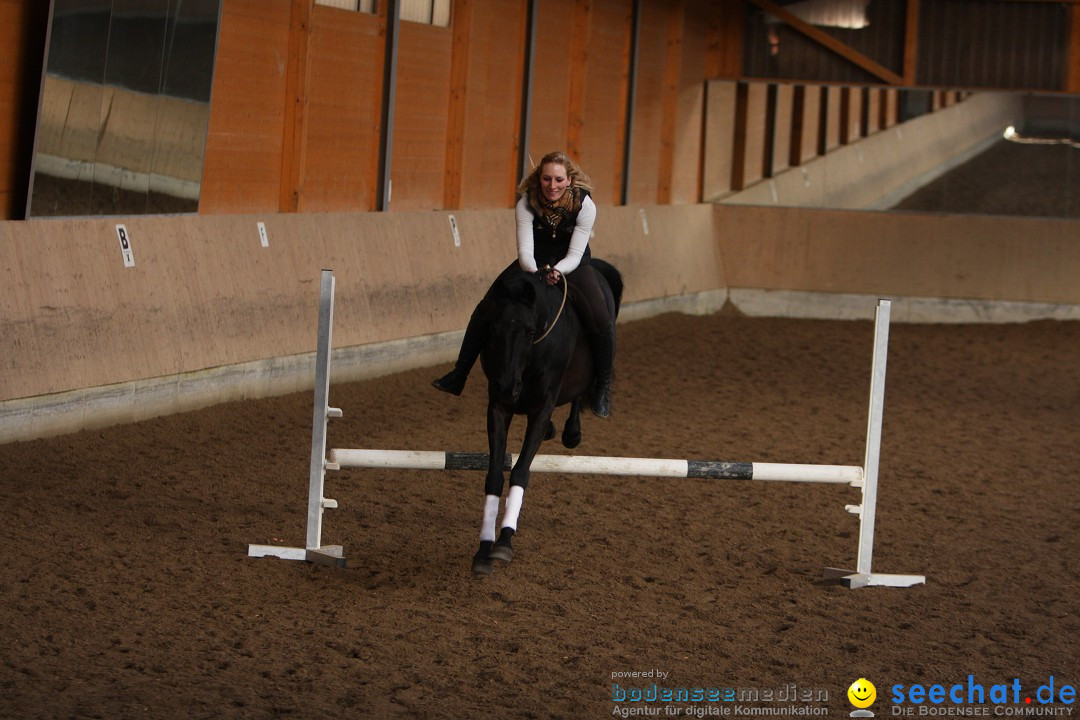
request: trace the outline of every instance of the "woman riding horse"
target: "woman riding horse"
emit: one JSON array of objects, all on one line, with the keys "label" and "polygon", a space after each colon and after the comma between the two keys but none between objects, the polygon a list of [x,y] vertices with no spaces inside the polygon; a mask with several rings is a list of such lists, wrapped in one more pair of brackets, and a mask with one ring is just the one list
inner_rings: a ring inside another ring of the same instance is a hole
[{"label": "woman riding horse", "polygon": [[615,326],[609,304],[602,289],[600,276],[590,262],[589,240],[597,209],[590,196],[591,181],[563,152],[553,152],[544,156],[535,170],[522,181],[518,188],[520,198],[516,206],[518,260],[504,270],[472,314],[453,370],[432,382],[437,389],[456,395],[461,394],[470,371],[485,346],[487,322],[493,310],[493,290],[508,273],[520,272],[536,273],[543,267],[547,284],[555,285],[564,277],[577,300],[576,307],[589,338],[593,357],[594,381],[589,408],[598,416],[606,418],[610,413],[613,359],[615,350]]}]

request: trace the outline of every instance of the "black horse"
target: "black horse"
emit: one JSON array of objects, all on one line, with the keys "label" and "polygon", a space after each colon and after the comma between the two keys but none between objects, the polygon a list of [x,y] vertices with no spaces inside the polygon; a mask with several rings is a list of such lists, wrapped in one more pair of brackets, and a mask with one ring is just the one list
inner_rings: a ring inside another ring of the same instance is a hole
[{"label": "black horse", "polygon": [[[563,446],[574,449],[581,441],[580,412],[583,400],[588,398],[593,381],[593,362],[588,337],[574,307],[572,283],[568,293],[565,278],[556,286],[548,286],[541,275],[523,272],[506,272],[497,283],[486,335],[487,339],[480,361],[488,381],[487,427],[489,448],[489,461],[485,484],[486,504],[479,548],[473,559],[473,573],[491,574],[494,559],[510,562],[513,552],[511,544],[524,491],[528,483],[531,464],[542,442],[555,436],[556,430],[551,418],[555,406],[572,404],[562,435]],[[527,427],[519,456],[510,473],[510,487],[499,538],[494,540],[494,527],[503,488],[508,429],[515,414],[527,415]],[[601,284],[613,319],[617,317],[624,284],[616,267],[593,257],[591,264],[601,277]]]}]

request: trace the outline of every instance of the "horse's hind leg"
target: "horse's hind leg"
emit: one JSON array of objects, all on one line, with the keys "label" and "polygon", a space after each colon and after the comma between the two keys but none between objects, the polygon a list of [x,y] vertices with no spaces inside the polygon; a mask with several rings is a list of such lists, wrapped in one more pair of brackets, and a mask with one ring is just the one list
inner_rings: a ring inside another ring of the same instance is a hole
[{"label": "horse's hind leg", "polygon": [[580,419],[580,412],[582,400],[579,398],[572,401],[570,412],[565,424],[561,439],[564,447],[572,449],[577,447],[580,443],[582,438]]}]

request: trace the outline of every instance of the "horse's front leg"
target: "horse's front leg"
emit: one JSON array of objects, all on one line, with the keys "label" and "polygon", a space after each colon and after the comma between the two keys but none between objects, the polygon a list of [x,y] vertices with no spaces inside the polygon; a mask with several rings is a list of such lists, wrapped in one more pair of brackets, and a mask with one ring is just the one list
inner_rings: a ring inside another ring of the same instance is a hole
[{"label": "horse's front leg", "polygon": [[529,481],[531,464],[547,434],[551,421],[551,415],[554,409],[554,403],[545,402],[529,414],[527,429],[520,454],[510,473],[510,487],[506,500],[499,537],[491,549],[490,557],[508,562],[512,560],[513,554],[511,540],[516,531],[524,493]]},{"label": "horse's front leg", "polygon": [[489,448],[489,460],[485,483],[485,501],[479,547],[472,560],[472,571],[476,574],[491,574],[493,570],[491,551],[496,538],[495,529],[500,499],[504,482],[504,471],[507,433],[513,416],[512,409],[504,408],[493,402],[489,402],[487,421],[487,429]]}]

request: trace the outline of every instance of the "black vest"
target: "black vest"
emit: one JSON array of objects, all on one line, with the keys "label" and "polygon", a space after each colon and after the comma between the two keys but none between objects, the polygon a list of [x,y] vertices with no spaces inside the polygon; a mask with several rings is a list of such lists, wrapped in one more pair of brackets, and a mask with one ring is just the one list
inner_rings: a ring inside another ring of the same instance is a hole
[{"label": "black vest", "polygon": [[[563,259],[567,254],[578,216],[584,199],[589,196],[589,192],[581,187],[572,190],[580,196],[575,199],[575,209],[561,218],[557,225],[553,227],[545,217],[534,213],[532,224],[534,244],[534,258],[538,267],[553,266]],[[585,265],[591,256],[590,247],[586,245],[580,264]]]}]

